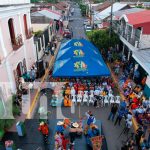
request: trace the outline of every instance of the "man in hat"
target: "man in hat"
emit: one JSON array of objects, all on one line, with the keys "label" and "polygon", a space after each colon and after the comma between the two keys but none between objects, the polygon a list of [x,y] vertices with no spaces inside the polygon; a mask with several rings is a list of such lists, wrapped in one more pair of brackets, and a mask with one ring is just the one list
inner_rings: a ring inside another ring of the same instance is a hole
[{"label": "man in hat", "polygon": [[74,144],[74,141],[77,134],[77,129],[79,126],[80,125],[76,122],[74,123],[72,123],[70,129],[69,130],[70,140],[71,144]]},{"label": "man in hat", "polygon": [[91,125],[92,122],[93,124],[97,121],[96,120],[91,111],[89,111],[84,114],[86,115],[88,119],[87,120],[87,124],[88,126]]},{"label": "man in hat", "polygon": [[41,122],[39,127],[38,130],[41,131],[42,134],[44,138],[44,142],[48,144],[48,138],[49,130],[48,126],[45,122]]},{"label": "man in hat", "polygon": [[57,124],[56,128],[56,132],[63,133],[64,131],[64,122],[60,121],[58,121]]}]

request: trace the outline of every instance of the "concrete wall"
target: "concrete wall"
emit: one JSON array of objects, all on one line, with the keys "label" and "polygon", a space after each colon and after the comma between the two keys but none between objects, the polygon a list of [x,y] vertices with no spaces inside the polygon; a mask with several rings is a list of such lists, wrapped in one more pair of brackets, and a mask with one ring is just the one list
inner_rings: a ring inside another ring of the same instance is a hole
[{"label": "concrete wall", "polygon": [[140,46],[141,49],[148,48],[150,48],[150,35],[141,35]]},{"label": "concrete wall", "polygon": [[[17,65],[25,59],[26,63],[27,70],[29,70],[35,61],[35,49],[34,44],[33,37],[27,39],[25,33],[24,22],[23,17],[25,13],[27,16],[27,22],[28,30],[31,26],[30,13],[30,5],[28,6],[29,5],[23,6],[25,5],[21,5],[19,6],[9,7],[9,11],[8,12],[8,7],[3,7],[0,11],[0,56],[4,57],[3,58],[2,64],[0,64],[0,82],[6,82],[10,83],[10,89],[7,90],[7,86],[4,87],[5,89],[6,87],[6,91],[11,91],[5,93],[7,98],[9,95],[9,93],[13,93],[16,92],[16,84],[14,76],[14,70],[16,70]],[[15,34],[16,37],[21,34],[22,36],[23,44],[21,47],[14,51],[12,45],[9,31],[8,22],[8,21],[11,17],[12,18],[14,22],[14,26]],[[3,85],[0,85],[2,88],[3,88]]]}]

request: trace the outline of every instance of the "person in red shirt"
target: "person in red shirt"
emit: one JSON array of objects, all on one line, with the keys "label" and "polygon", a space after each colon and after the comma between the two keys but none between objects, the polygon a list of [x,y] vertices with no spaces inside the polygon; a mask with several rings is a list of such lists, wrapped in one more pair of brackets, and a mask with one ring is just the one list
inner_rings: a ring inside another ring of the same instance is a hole
[{"label": "person in red shirt", "polygon": [[44,138],[44,142],[48,144],[48,139],[49,129],[47,124],[43,122],[41,122],[39,127],[38,130],[41,131],[42,134]]},{"label": "person in red shirt", "polygon": [[63,150],[66,150],[67,148],[67,144],[69,144],[69,140],[65,138],[64,134],[62,133],[61,132],[62,145]]}]

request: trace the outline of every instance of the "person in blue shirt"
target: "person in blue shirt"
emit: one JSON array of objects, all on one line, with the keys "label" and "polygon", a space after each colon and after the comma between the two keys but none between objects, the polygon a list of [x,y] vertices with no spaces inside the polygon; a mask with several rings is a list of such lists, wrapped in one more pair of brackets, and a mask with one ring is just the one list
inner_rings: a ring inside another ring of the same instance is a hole
[{"label": "person in blue shirt", "polygon": [[119,126],[120,126],[121,121],[125,113],[125,109],[121,108],[118,110],[118,114],[114,124],[115,126],[118,122]]},{"label": "person in blue shirt", "polygon": [[86,112],[85,114],[87,117],[87,125],[90,126],[92,124],[90,123],[95,123],[96,121],[96,120],[91,111]]},{"label": "person in blue shirt", "polygon": [[126,101],[124,99],[120,104],[120,108],[122,108],[126,109],[127,105]]},{"label": "person in blue shirt", "polygon": [[92,146],[91,140],[89,140],[93,137],[101,135],[100,134],[100,132],[97,126],[93,124],[92,124],[90,128],[88,130],[86,138],[86,143],[91,146]]},{"label": "person in blue shirt", "polygon": [[64,131],[64,123],[60,121],[58,121],[56,128],[56,132],[63,133]]}]

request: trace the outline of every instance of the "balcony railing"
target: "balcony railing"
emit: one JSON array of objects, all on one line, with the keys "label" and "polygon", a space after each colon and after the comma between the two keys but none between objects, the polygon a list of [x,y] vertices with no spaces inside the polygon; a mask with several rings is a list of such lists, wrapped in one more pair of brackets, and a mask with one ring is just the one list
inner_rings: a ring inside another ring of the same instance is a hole
[{"label": "balcony railing", "polygon": [[139,47],[139,42],[140,38],[135,35],[131,38],[131,33],[129,34],[130,33],[125,33],[125,30],[122,29],[120,24],[116,23],[113,23],[113,29],[127,41],[132,45],[137,48]]},{"label": "balcony railing", "polygon": [[22,35],[21,34],[19,35],[14,39],[12,40],[12,44],[13,50],[18,50],[23,44]]},{"label": "balcony railing", "polygon": [[33,28],[29,28],[28,31],[28,33],[26,33],[26,38],[29,39],[33,36],[32,32],[33,34]]}]

